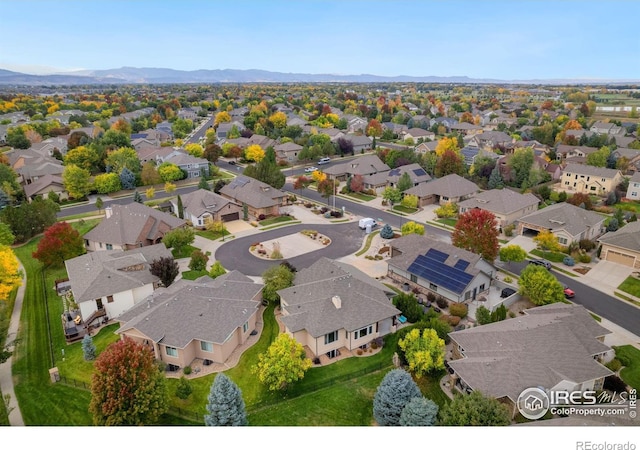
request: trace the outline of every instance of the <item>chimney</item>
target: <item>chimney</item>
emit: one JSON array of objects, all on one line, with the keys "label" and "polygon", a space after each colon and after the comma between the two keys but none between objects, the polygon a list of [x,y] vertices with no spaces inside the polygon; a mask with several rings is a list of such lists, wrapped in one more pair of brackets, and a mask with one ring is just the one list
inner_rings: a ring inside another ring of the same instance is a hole
[{"label": "chimney", "polygon": [[107,219],[111,217],[112,215],[112,207],[110,206],[108,206],[104,208],[105,212],[105,218]]},{"label": "chimney", "polygon": [[336,295],[332,297],[332,302],[336,308],[336,309],[340,309],[341,307],[341,298],[337,295]]}]

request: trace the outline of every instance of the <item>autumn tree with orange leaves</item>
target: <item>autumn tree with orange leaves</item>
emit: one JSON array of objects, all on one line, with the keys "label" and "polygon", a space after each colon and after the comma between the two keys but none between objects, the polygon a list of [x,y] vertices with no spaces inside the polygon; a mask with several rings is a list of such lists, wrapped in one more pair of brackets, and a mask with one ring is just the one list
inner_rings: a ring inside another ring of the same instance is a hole
[{"label": "autumn tree with orange leaves", "polygon": [[451,236],[451,241],[454,246],[467,250],[480,255],[487,261],[492,262],[496,259],[499,251],[498,231],[498,223],[494,214],[488,211],[478,208],[474,208],[460,215]]}]

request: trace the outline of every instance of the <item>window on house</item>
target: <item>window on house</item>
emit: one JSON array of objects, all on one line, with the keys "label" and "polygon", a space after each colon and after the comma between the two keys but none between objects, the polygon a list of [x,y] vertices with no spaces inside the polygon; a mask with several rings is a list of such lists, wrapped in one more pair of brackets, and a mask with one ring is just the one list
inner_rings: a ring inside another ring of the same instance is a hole
[{"label": "window on house", "polygon": [[606,182],[606,179],[604,178],[601,179],[602,182]]},{"label": "window on house", "polygon": [[177,348],[167,346],[166,348],[165,346],[166,354],[169,356],[177,357],[178,355]]},{"label": "window on house", "polygon": [[637,192],[633,191],[635,192],[632,192],[631,196],[634,197],[638,196],[637,195]]},{"label": "window on house", "polygon": [[101,242],[99,244],[100,249],[101,248],[103,248],[103,246]]},{"label": "window on house", "polygon": [[410,277],[410,281],[415,282],[413,283],[417,283],[417,276],[413,274],[411,274]]},{"label": "window on house", "polygon": [[108,295],[110,296],[107,296],[107,301],[108,303],[112,303],[114,300],[112,295]]},{"label": "window on house", "polygon": [[112,244],[106,244],[106,249],[108,250],[112,250],[113,248]]},{"label": "window on house", "polygon": [[243,332],[247,332],[249,327],[248,321],[243,324]]},{"label": "window on house", "polygon": [[586,181],[588,181],[586,182],[590,181],[590,177],[588,176]]},{"label": "window on house", "polygon": [[596,187],[595,186],[591,186],[590,189],[591,191],[595,191],[596,189]]},{"label": "window on house", "polygon": [[481,284],[479,288],[479,291],[484,291],[485,289],[485,284]]},{"label": "window on house", "polygon": [[567,245],[568,241],[567,238],[562,237],[558,237],[558,242],[563,245]]},{"label": "window on house", "polygon": [[89,242],[86,238],[84,241],[86,247],[87,246],[88,247],[89,246]]},{"label": "window on house", "polygon": [[200,340],[201,349],[202,351],[209,352],[213,352],[213,345],[211,342],[201,341]]},{"label": "window on house", "polygon": [[571,183],[569,181],[564,181],[566,182],[563,184],[568,185]]},{"label": "window on house", "polygon": [[465,300],[469,300],[471,295],[471,292],[470,291],[466,291],[465,294]]},{"label": "window on house", "polygon": [[334,331],[332,332],[324,335],[324,341],[325,345],[336,341],[338,338],[338,331]]},{"label": "window on house", "polygon": [[355,334],[355,339],[358,339],[364,337],[373,332],[373,328],[371,324],[370,326],[362,328],[362,329],[356,331]]},{"label": "window on house", "polygon": [[437,291],[437,287],[439,287],[433,283],[430,283],[429,288],[430,289],[434,291]]}]

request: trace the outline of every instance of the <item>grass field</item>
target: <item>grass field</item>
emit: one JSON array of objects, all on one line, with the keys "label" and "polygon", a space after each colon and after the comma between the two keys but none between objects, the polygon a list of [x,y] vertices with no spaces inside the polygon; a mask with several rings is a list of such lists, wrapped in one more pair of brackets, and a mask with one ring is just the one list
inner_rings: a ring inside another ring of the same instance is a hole
[{"label": "grass field", "polygon": [[631,277],[627,277],[617,288],[622,291],[632,295],[636,297],[640,297],[640,282],[637,278]]},{"label": "grass field", "polygon": [[417,212],[417,208],[412,208],[406,207],[402,205],[394,205],[393,208],[394,211],[399,212],[406,214],[412,214],[416,212]]},{"label": "grass field", "polygon": [[281,223],[287,222],[295,220],[295,218],[291,216],[287,216],[283,215],[281,216],[275,217],[259,221],[259,226],[262,227],[271,225]]},{"label": "grass field", "polygon": [[626,345],[618,347],[614,347],[616,351],[616,356],[622,363],[625,367],[621,369],[620,374],[621,378],[630,386],[636,389],[640,389],[640,350],[630,345]]},{"label": "grass field", "polygon": [[375,199],[377,197],[370,195],[366,194],[357,192],[353,192],[344,194],[345,195],[361,201],[367,202]]}]

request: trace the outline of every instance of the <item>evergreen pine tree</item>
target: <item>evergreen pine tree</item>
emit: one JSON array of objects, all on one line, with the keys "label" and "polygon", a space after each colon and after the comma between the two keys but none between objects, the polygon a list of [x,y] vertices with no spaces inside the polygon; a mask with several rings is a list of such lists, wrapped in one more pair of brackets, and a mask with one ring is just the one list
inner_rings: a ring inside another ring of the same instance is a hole
[{"label": "evergreen pine tree", "polygon": [[134,173],[125,166],[120,173],[119,177],[122,189],[127,190],[135,189],[136,185],[136,177]]},{"label": "evergreen pine tree", "polygon": [[142,198],[140,193],[136,190],[134,194],[134,199],[133,197],[134,202],[136,202],[142,204],[143,202]]},{"label": "evergreen pine tree", "polygon": [[177,208],[178,216],[180,219],[184,219],[184,209],[180,194],[177,197]]},{"label": "evergreen pine tree", "polygon": [[93,361],[96,357],[96,348],[93,342],[92,337],[87,333],[82,340],[82,344],[83,356],[86,361]]},{"label": "evergreen pine tree", "polygon": [[413,397],[407,404],[402,411],[400,418],[399,425],[404,426],[431,426],[435,424],[439,408],[433,401],[422,397]]},{"label": "evergreen pine tree", "polygon": [[232,381],[223,373],[219,373],[216,377],[211,387],[206,408],[208,412],[205,416],[205,425],[210,426],[244,426],[248,425],[244,402],[241,391],[236,384]]},{"label": "evergreen pine tree", "polygon": [[490,175],[488,182],[488,187],[491,189],[502,189],[504,186],[504,181],[502,176],[500,172],[499,166],[496,164]]},{"label": "evergreen pine tree", "polygon": [[392,369],[384,378],[380,384],[374,396],[373,409],[373,416],[379,426],[398,426],[400,422],[400,417],[404,408],[413,397],[422,397],[420,390],[415,382],[409,373],[402,369]]},{"label": "evergreen pine tree", "polygon": [[210,190],[210,187],[205,177],[201,177],[198,185],[198,189],[201,189]]}]

